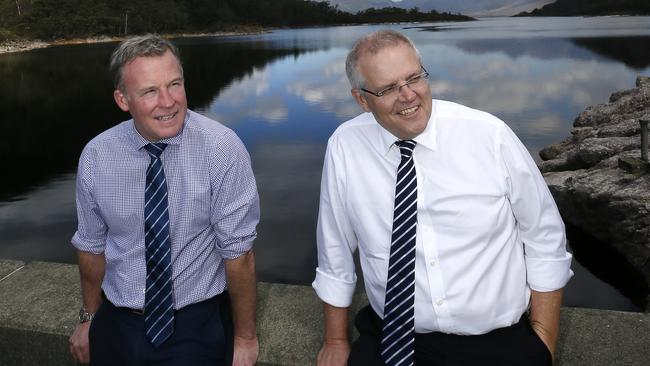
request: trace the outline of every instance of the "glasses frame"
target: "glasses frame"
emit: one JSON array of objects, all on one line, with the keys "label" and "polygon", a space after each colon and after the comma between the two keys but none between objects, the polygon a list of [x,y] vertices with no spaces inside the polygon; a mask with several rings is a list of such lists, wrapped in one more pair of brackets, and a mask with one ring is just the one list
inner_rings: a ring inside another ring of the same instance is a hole
[{"label": "glasses frame", "polygon": [[407,86],[412,90],[410,87],[410,85],[422,79],[428,80],[429,76],[428,71],[423,67],[425,66],[420,65],[421,69],[423,72],[412,77],[405,81],[405,83],[400,85],[395,85],[376,92],[371,91],[364,88],[359,88],[359,90],[363,91],[372,95],[379,98],[384,96],[390,94],[392,90],[400,91],[402,87]]}]

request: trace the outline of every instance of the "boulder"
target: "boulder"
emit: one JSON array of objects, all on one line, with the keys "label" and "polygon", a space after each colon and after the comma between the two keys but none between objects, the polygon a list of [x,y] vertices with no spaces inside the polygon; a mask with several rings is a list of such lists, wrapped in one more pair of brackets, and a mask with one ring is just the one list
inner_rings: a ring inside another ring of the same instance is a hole
[{"label": "boulder", "polygon": [[[613,93],[608,103],[589,107],[576,118],[570,137],[561,142],[540,150],[541,161],[539,166],[563,216],[564,220],[604,242],[608,243],[625,257],[630,264],[642,275],[648,285],[650,284],[650,173],[647,163],[640,160],[641,154],[640,119],[650,119],[650,77],[637,77],[636,88]],[[638,162],[634,170],[630,169],[631,162]]]}]

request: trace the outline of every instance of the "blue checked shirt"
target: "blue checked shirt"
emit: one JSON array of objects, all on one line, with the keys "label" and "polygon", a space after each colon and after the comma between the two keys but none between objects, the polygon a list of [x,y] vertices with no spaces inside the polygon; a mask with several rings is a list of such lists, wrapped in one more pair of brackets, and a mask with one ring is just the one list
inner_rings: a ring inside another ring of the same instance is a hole
[{"label": "blue checked shirt", "polygon": [[[162,155],[168,190],[173,277],[174,304],[176,309],[210,298],[224,291],[226,284],[224,259],[235,259],[251,248],[256,235],[256,226],[259,220],[259,201],[249,156],[243,144],[233,131],[214,121],[188,110],[182,132],[177,136],[159,141],[169,144]],[[105,253],[106,269],[102,288],[109,300],[117,306],[143,309],[146,271],[143,216],[145,177],[150,158],[144,147],[148,142],[136,131],[133,120],[128,120],[102,133],[89,142],[82,152],[78,169],[76,194],[77,198],[78,228],[72,239],[72,244],[79,250],[96,254]]]}]

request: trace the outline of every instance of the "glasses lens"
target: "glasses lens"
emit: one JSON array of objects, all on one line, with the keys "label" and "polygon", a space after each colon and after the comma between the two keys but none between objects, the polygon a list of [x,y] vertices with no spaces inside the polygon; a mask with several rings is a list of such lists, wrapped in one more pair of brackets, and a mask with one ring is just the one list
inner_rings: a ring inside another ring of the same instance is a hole
[{"label": "glasses lens", "polygon": [[392,86],[387,88],[383,90],[382,90],[377,93],[380,96],[384,96],[392,94],[397,88],[396,86]]},{"label": "glasses lens", "polygon": [[[406,81],[403,85],[399,86],[395,85],[382,90],[375,93],[371,93],[378,97],[388,96],[392,94],[396,91],[401,89],[402,86],[406,86],[412,89],[417,88],[423,87],[425,85],[429,75],[425,70],[423,73],[417,75]],[[370,91],[363,89],[361,89],[368,92]]]}]

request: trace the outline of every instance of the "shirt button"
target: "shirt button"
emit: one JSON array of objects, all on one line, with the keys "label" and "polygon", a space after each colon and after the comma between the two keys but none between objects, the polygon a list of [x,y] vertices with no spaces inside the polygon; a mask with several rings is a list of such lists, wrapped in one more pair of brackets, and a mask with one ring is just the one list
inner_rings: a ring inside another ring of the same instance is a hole
[{"label": "shirt button", "polygon": [[429,263],[431,267],[434,267],[436,264],[436,262],[434,261],[432,261]]},{"label": "shirt button", "polygon": [[440,299],[436,301],[436,303],[439,307],[440,306],[444,303],[444,299]]},{"label": "shirt button", "polygon": [[145,294],[146,292],[146,288],[143,288],[142,293]]}]

